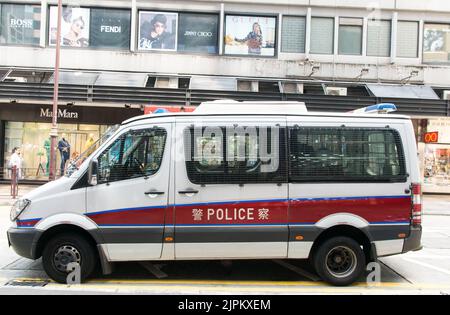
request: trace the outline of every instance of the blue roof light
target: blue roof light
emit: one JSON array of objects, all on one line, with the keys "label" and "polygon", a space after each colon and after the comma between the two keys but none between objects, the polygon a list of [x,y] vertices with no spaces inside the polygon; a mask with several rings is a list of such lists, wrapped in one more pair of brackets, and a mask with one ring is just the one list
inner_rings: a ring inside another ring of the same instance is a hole
[{"label": "blue roof light", "polygon": [[163,108],[159,108],[157,109],[152,113],[155,114],[159,114],[168,113],[168,110]]},{"label": "blue roof light", "polygon": [[351,113],[360,114],[384,113],[388,113],[397,111],[397,108],[395,104],[389,103],[381,103],[379,104],[373,105],[358,109],[351,111]]},{"label": "blue roof light", "polygon": [[397,111],[397,108],[395,104],[389,103],[382,103],[370,106],[369,106],[365,108],[365,112],[382,111],[390,112]]}]

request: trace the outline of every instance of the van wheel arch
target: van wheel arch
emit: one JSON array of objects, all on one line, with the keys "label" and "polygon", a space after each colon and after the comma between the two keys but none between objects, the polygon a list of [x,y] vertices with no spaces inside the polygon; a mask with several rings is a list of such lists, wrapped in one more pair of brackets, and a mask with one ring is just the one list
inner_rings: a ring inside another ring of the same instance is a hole
[{"label": "van wheel arch", "polygon": [[311,262],[313,258],[319,247],[326,241],[334,237],[348,237],[354,240],[360,244],[363,248],[364,253],[366,257],[366,262],[371,262],[376,260],[375,254],[373,252],[370,237],[367,232],[363,229],[359,229],[355,227],[348,225],[338,225],[329,228],[320,233],[316,240],[314,242],[309,255],[309,259]]},{"label": "van wheel arch", "polygon": [[60,225],[54,226],[47,230],[43,232],[43,233],[39,238],[37,242],[35,253],[35,259],[42,257],[43,251],[48,241],[58,234],[67,233],[72,233],[82,237],[88,241],[93,247],[98,256],[97,244],[101,243],[97,236],[82,228],[78,226],[69,224],[64,224]]}]

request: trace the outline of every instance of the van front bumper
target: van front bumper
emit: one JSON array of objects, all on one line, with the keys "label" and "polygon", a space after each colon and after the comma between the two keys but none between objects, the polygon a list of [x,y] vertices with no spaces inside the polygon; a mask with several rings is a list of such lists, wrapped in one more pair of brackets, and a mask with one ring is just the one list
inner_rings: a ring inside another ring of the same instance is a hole
[{"label": "van front bumper", "polygon": [[17,254],[23,257],[35,260],[37,259],[36,255],[36,251],[37,243],[42,233],[42,232],[37,230],[33,228],[11,228],[7,231],[8,243],[12,247]]},{"label": "van front bumper", "polygon": [[421,239],[422,235],[422,227],[420,226],[418,227],[413,227],[411,228],[409,237],[405,239],[402,253],[405,253],[411,251],[417,251],[422,249]]}]

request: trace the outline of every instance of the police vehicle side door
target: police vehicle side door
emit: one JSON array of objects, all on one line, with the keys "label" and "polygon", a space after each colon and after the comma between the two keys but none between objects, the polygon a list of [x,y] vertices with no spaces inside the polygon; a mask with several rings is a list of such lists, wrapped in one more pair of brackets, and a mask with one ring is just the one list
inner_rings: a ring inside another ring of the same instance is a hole
[{"label": "police vehicle side door", "polygon": [[[175,259],[256,258],[287,258],[288,226],[287,228],[288,190],[285,157],[285,144],[280,142],[281,138],[284,142],[285,119],[238,117],[208,119],[202,121],[178,120],[175,129],[177,159],[175,163]],[[270,135],[264,136],[264,131]]]}]

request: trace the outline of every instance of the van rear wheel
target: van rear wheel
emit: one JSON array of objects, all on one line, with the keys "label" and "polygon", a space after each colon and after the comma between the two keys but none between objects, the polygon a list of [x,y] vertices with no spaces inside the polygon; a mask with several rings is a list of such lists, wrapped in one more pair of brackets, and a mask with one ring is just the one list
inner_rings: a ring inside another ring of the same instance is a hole
[{"label": "van rear wheel", "polygon": [[313,262],[315,270],[324,281],[336,286],[345,286],[354,283],[361,276],[365,269],[365,255],[363,250],[359,244],[353,239],[346,237],[335,237],[327,240],[320,245],[313,257]]},{"label": "van rear wheel", "polygon": [[96,252],[92,245],[82,236],[73,233],[57,234],[47,242],[43,251],[42,258],[44,270],[51,279],[59,283],[67,283],[67,277],[69,273],[67,270],[67,266],[71,263],[79,263],[81,272],[79,280],[83,281],[91,275],[96,265]]}]

